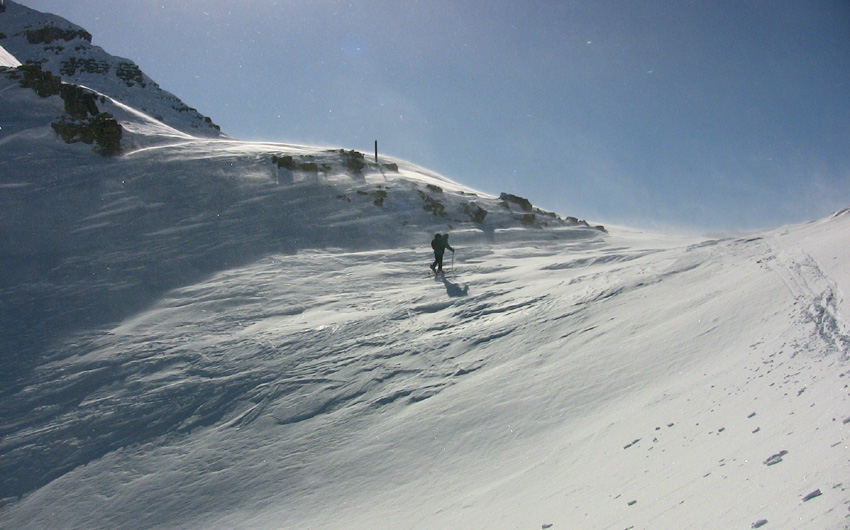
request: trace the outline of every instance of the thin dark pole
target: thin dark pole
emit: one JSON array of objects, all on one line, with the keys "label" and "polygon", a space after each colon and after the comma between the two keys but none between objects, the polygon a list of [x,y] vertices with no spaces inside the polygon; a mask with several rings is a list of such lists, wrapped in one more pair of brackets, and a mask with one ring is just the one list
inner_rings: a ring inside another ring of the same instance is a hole
[{"label": "thin dark pole", "polygon": [[378,161],[378,142],[379,141],[375,140],[375,162],[377,165]]}]

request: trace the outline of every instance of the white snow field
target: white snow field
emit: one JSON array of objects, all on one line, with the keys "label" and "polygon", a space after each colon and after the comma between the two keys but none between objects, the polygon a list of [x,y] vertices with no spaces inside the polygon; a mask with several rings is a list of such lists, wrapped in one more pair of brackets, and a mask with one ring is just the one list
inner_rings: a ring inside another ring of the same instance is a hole
[{"label": "white snow field", "polygon": [[16,67],[22,64],[11,54],[7,51],[0,45],[0,66],[7,67]]},{"label": "white snow field", "polygon": [[850,212],[823,221],[748,238],[699,241],[614,229],[609,236],[588,237],[578,229],[456,234],[454,271],[437,280],[426,275],[429,254],[424,245],[353,251],[314,249],[269,255],[166,292],[143,310],[102,328],[78,331],[48,350],[56,358],[39,365],[22,389],[3,400],[14,409],[2,443],[5,472],[39,473],[46,463],[60,471],[2,508],[0,525],[9,528],[529,528],[747,528],[766,519],[766,528],[846,528],[850,495],[847,491],[850,406],[846,293]]},{"label": "white snow field", "polygon": [[[401,160],[336,149],[236,141],[198,128],[198,114],[158,116],[136,104],[162,94],[152,83],[126,100],[110,92],[110,85],[88,82],[99,110],[111,113],[122,127],[121,153],[107,158],[82,141],[66,144],[53,129],[68,114],[68,101],[22,86],[21,53],[5,48],[0,69],[0,356],[0,528],[21,530],[430,529],[769,529],[837,530],[850,528],[850,211],[813,222],[760,233],[711,238],[654,233],[622,227],[600,229],[537,209],[512,195],[496,198]],[[8,1],[0,25],[9,42],[25,48],[19,28],[61,23]],[[445,276],[430,275],[430,240],[434,233],[451,233]]]}]

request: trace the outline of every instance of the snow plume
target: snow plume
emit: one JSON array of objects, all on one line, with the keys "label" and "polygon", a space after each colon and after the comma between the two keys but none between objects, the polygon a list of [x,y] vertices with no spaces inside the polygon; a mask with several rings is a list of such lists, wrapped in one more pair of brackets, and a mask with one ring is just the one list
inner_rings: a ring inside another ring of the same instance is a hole
[{"label": "snow plume", "polygon": [[[196,137],[102,90],[96,103],[115,116],[124,131],[121,156],[101,157],[85,144],[63,142],[50,125],[66,111],[59,95],[40,96],[5,69],[0,78],[0,333],[4,368],[0,396],[0,527],[21,529],[540,528],[753,528],[848,529],[850,437],[850,311],[850,215],[845,211],[824,220],[750,236],[713,239],[660,234],[591,224],[541,210],[517,195],[489,196],[399,159],[369,157],[358,151]],[[446,256],[444,276],[429,273],[433,234],[448,233],[455,253]]]}]

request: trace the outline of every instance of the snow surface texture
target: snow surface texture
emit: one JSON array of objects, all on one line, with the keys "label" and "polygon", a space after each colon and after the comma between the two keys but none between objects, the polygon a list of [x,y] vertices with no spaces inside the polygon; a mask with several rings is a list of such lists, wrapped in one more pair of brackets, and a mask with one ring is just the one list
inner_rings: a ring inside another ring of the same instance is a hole
[{"label": "snow surface texture", "polygon": [[[847,529],[850,512],[850,308],[850,210],[816,222],[743,238],[702,239],[611,228],[605,233],[509,200],[487,196],[408,163],[383,157],[377,163],[350,151],[196,137],[102,91],[98,104],[118,118],[125,132],[121,157],[101,157],[88,145],[63,143],[49,124],[64,112],[59,96],[42,97],[0,72],[0,331],[4,369],[0,391],[0,527],[21,529],[540,528],[640,529],[739,528]],[[446,256],[447,275],[429,275],[430,237],[448,231],[457,253]]]}]

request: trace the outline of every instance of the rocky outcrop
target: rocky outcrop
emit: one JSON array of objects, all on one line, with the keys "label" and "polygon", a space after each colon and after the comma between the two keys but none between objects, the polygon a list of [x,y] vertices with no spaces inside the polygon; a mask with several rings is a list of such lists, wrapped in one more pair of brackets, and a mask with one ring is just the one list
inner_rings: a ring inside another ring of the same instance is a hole
[{"label": "rocky outcrop", "polygon": [[64,84],[60,87],[60,95],[64,102],[64,109],[67,114],[76,119],[84,119],[89,115],[94,116],[100,113],[96,103],[98,96],[92,92],[76,85]]},{"label": "rocky outcrop", "polygon": [[470,220],[474,223],[479,224],[483,223],[486,217],[488,212],[475,203],[474,202],[464,205],[464,212],[469,216]]},{"label": "rocky outcrop", "polygon": [[68,143],[81,142],[94,145],[97,152],[105,156],[114,156],[121,152],[121,141],[123,130],[120,125],[109,113],[101,112],[97,105],[98,94],[79,86],[62,82],[59,77],[42,70],[38,64],[30,64],[7,70],[5,74],[13,79],[17,79],[21,87],[31,89],[41,98],[59,96],[64,101],[64,114],[52,123],[51,127],[58,136]]},{"label": "rocky outcrop", "polygon": [[389,171],[398,172],[398,165],[394,163],[375,164],[367,161],[363,153],[355,150],[333,149],[318,154],[304,155],[272,155],[272,161],[278,168],[289,172],[318,173],[329,173],[335,170],[349,173],[355,176],[362,176],[365,169],[372,169],[379,171]]},{"label": "rocky outcrop", "polygon": [[111,55],[92,43],[92,33],[58,16],[33,10],[16,2],[8,2],[6,12],[0,19],[0,32],[3,36],[3,48],[24,64],[39,65],[42,71],[61,77],[62,81],[75,85],[83,85],[132,107],[180,131],[199,137],[221,137],[220,128],[194,108],[187,105],[178,98],[162,89],[131,60]]},{"label": "rocky outcrop", "polygon": [[342,159],[343,166],[352,173],[359,175],[366,166],[365,155],[360,152],[352,150],[348,151],[342,150],[340,152]]},{"label": "rocky outcrop", "polygon": [[446,216],[445,205],[432,197],[425,192],[419,191],[419,195],[423,202],[423,209],[426,211],[431,213],[435,216],[439,216],[443,217]]},{"label": "rocky outcrop", "polygon": [[506,203],[512,203],[518,205],[523,211],[527,212],[531,212],[533,207],[531,203],[528,199],[511,194],[505,193],[501,193],[499,198]]},{"label": "rocky outcrop", "polygon": [[[44,72],[39,65],[22,65],[15,70],[12,76],[20,79],[20,85],[25,88],[29,88],[36,92],[36,94],[43,98],[49,97],[55,95],[59,95],[62,84],[61,78],[54,75],[49,72]],[[21,75],[16,77],[16,73]]]},{"label": "rocky outcrop", "polygon": [[65,29],[53,26],[46,26],[39,28],[26,30],[24,34],[30,44],[49,44],[57,40],[66,41],[71,41],[77,39],[81,39],[91,44],[92,35],[83,29]]},{"label": "rocky outcrop", "polygon": [[108,113],[100,113],[90,118],[76,119],[63,116],[51,125],[54,131],[67,143],[81,142],[95,145],[95,151],[105,156],[114,156],[121,152],[120,142],[123,134],[123,130],[118,122]]},{"label": "rocky outcrop", "polygon": [[75,76],[78,72],[82,72],[96,74],[107,74],[111,69],[111,65],[107,62],[98,60],[91,58],[85,58],[71,57],[60,62],[60,74],[68,76]]},{"label": "rocky outcrop", "polygon": [[144,80],[144,76],[140,68],[134,63],[126,61],[123,61],[118,64],[116,75],[119,79],[123,80],[127,85],[129,87],[136,83],[143,87],[147,86]]}]

